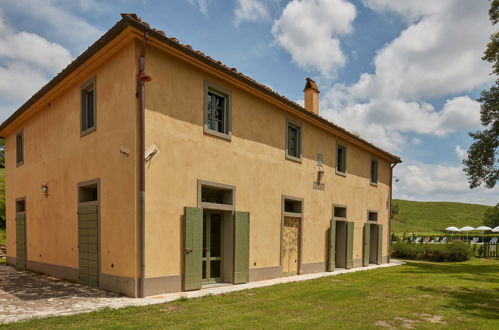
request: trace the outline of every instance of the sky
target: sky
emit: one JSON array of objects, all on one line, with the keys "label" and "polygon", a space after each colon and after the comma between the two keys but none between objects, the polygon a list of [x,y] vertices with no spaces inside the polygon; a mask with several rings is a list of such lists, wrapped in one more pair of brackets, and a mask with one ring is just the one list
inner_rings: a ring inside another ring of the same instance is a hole
[{"label": "sky", "polygon": [[394,198],[427,201],[454,201],[494,205],[499,202],[499,186],[493,189],[477,188],[470,190],[461,164],[472,141],[467,132],[480,129],[480,104],[476,101],[481,90],[489,88],[493,81],[490,64],[481,59],[489,37],[495,30],[488,18],[489,1],[484,0],[304,0],[79,0],[0,0],[0,121],[4,120],[30,97],[117,22],[122,12],[134,12],[153,27],[194,47],[264,84],[291,99],[303,104],[303,90],[306,76],[317,81],[320,91],[320,115],[403,158],[403,163],[395,166]]}]

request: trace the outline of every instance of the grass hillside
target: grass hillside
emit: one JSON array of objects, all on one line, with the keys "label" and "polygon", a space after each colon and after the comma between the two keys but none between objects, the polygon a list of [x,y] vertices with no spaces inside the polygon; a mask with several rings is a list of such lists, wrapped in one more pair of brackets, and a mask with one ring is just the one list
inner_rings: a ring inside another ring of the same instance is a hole
[{"label": "grass hillside", "polygon": [[463,227],[467,225],[474,227],[482,225],[484,212],[491,206],[476,204],[472,204],[448,202],[420,202],[393,199],[393,203],[398,205],[399,211],[392,221],[392,232],[428,232],[441,231],[450,226]]}]

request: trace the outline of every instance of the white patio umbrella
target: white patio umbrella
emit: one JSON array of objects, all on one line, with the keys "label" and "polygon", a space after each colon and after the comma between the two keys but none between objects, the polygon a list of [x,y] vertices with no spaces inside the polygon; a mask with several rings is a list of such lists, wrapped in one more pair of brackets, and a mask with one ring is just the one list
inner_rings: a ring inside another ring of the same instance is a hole
[{"label": "white patio umbrella", "polygon": [[466,236],[468,242],[468,231],[472,231],[476,229],[470,226],[466,226],[464,227],[463,227],[459,230],[462,231],[466,231]]},{"label": "white patio umbrella", "polygon": [[487,226],[482,226],[478,227],[474,230],[481,230],[482,232],[482,241],[484,245],[485,243],[484,236],[484,232],[487,231],[491,230],[491,228]]},{"label": "white patio umbrella", "polygon": [[449,231],[451,231],[451,242],[453,239],[453,233],[454,231],[459,232],[460,230],[460,229],[454,226],[450,226],[452,227],[448,227],[444,230]]},{"label": "white patio umbrella", "polygon": [[491,230],[493,232],[499,232],[499,226],[496,227]]}]

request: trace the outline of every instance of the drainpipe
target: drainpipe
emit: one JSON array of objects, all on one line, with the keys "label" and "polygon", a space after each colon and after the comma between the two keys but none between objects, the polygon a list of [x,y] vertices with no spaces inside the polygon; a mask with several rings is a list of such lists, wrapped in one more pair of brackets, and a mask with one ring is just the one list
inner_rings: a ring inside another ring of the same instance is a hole
[{"label": "drainpipe", "polygon": [[396,163],[395,163],[391,165],[390,170],[390,191],[389,206],[389,210],[388,214],[389,218],[388,226],[389,240],[388,238],[389,255],[388,253],[387,259],[388,263],[390,262],[391,258],[392,247],[391,246],[392,242],[391,241],[391,223],[392,217],[391,219],[392,205],[392,197],[393,177],[393,168],[398,164]]},{"label": "drainpipe", "polygon": [[151,81],[151,78],[145,74],[145,56],[149,33],[145,32],[138,63],[139,67],[139,71],[137,75],[137,95],[139,99],[139,119],[138,123],[139,139],[139,148],[138,159],[139,165],[138,169],[139,173],[139,210],[140,232],[140,265],[139,292],[138,297],[145,297],[145,219],[145,159],[144,161],[145,153],[145,82]]}]

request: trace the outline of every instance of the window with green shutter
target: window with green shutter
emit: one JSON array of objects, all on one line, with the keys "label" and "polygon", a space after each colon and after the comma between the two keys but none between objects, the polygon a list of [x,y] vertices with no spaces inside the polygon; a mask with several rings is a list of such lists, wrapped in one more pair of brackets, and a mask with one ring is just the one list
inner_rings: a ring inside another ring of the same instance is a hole
[{"label": "window with green shutter", "polygon": [[375,186],[378,182],[378,161],[373,159],[372,161],[371,159],[371,184],[375,184]]},{"label": "window with green shutter", "polygon": [[299,125],[288,120],[287,122],[286,141],[286,158],[301,161],[301,128]]},{"label": "window with green shutter", "polygon": [[347,150],[345,146],[339,145],[337,147],[336,167],[336,172],[341,174],[345,174],[347,170],[346,168]]}]

